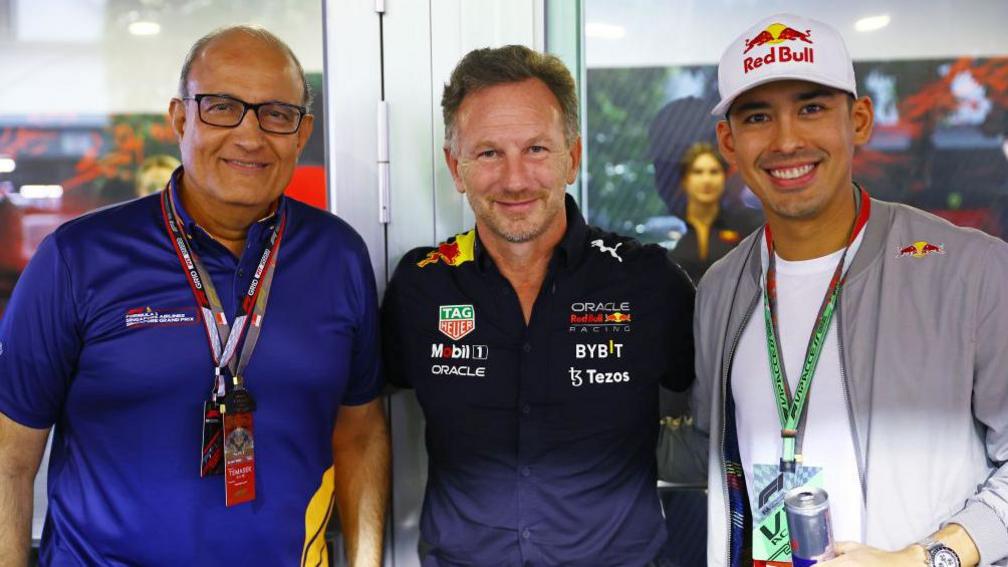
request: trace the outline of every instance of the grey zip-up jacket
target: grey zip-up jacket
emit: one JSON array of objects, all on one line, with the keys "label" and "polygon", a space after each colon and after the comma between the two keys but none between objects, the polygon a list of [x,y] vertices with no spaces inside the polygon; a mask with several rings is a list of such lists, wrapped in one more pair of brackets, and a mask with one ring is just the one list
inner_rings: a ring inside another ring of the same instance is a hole
[{"label": "grey zip-up jacket", "polygon": [[[866,544],[893,551],[919,540],[951,521],[963,525],[980,550],[981,564],[1008,565],[1008,373],[1008,243],[975,230],[961,228],[915,208],[873,200],[865,236],[847,276],[836,319],[845,391],[862,490]],[[711,268],[699,284],[694,323],[697,379],[691,394],[693,427],[663,428],[659,464],[661,479],[674,481],[693,480],[706,468],[709,488],[708,566],[727,564],[729,520],[724,462],[725,398],[735,349],[745,323],[760,303],[762,230],[752,234]],[[915,242],[941,247],[916,256],[908,252]],[[709,436],[706,456],[696,434]]]}]

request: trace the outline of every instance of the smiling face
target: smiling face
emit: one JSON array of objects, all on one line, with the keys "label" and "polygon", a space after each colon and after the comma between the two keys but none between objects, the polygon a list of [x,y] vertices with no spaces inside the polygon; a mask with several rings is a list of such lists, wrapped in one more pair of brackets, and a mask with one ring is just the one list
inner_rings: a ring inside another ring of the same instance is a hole
[{"label": "smiling face", "polygon": [[788,80],[769,83],[752,89],[735,99],[727,120],[718,123],[717,132],[722,155],[737,168],[745,181],[762,202],[765,214],[771,223],[824,218],[847,205],[850,200],[852,161],[855,146],[866,143],[870,137],[873,123],[872,103],[867,97],[852,101],[847,93],[809,82]]},{"label": "smiling face", "polygon": [[682,183],[683,188],[689,201],[705,205],[718,203],[725,189],[725,171],[717,157],[709,153],[701,153],[695,158],[686,171]]},{"label": "smiling face", "polygon": [[580,156],[580,139],[575,140],[569,147],[565,141],[563,116],[557,99],[545,84],[536,78],[487,87],[467,95],[458,109],[453,149],[445,148],[446,160],[458,191],[465,194],[474,212],[482,237],[510,243],[523,243],[542,237],[560,239],[566,227],[564,213],[565,187],[576,179]]},{"label": "smiling face", "polygon": [[[261,211],[268,208],[281,194],[291,179],[298,157],[312,131],[312,116],[305,115],[298,132],[289,135],[271,134],[261,130],[254,112],[249,110],[239,125],[231,129],[209,125],[200,120],[196,102],[173,99],[170,108],[171,122],[179,143],[184,171],[182,179],[183,190],[191,198],[199,199],[212,209],[224,207],[252,211]],[[193,63],[187,81],[188,94],[226,94],[250,103],[275,101],[298,105],[302,103],[303,87],[295,65],[280,48],[243,33],[231,32],[211,41]]]}]

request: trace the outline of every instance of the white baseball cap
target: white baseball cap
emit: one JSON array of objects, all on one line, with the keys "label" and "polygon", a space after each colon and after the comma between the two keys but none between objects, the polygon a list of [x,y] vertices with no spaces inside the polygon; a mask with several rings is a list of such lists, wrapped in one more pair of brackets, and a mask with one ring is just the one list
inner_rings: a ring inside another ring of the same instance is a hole
[{"label": "white baseball cap", "polygon": [[824,23],[791,14],[779,14],[761,20],[736,39],[724,52],[718,65],[718,82],[721,99],[712,111],[712,115],[723,116],[738,96],[755,87],[773,81],[792,79],[809,81],[849,92],[856,97],[856,82],[852,62],[843,39],[837,30]]}]

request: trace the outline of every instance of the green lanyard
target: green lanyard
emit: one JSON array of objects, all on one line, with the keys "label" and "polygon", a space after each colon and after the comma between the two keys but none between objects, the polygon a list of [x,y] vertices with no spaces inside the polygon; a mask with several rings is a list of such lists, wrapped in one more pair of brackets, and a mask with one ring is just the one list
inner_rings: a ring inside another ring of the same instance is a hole
[{"label": "green lanyard", "polygon": [[812,382],[844,281],[846,258],[852,244],[867,222],[870,211],[870,198],[865,190],[861,190],[857,216],[848,238],[846,247],[835,269],[819,309],[807,347],[801,373],[793,397],[780,355],[780,342],[777,318],[777,295],[774,247],[769,225],[765,227],[766,256],[765,260],[766,270],[763,284],[764,314],[768,357],[771,377],[780,424],[783,449],[780,464],[780,472],[795,472],[796,462],[801,462],[801,449],[807,412],[807,403]]}]

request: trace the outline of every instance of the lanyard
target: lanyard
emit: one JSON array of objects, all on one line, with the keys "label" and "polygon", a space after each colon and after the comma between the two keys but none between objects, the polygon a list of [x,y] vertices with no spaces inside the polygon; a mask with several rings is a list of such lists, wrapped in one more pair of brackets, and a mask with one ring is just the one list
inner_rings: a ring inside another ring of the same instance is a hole
[{"label": "lanyard", "polygon": [[[286,214],[282,213],[268,241],[263,247],[253,278],[231,326],[228,321],[209,274],[193,250],[182,228],[183,224],[171,196],[169,187],[162,192],[162,211],[166,229],[199,307],[206,331],[217,378],[212,396],[224,396],[224,383],[219,377],[227,371],[236,379],[236,385],[242,384],[242,376],[257,342],[275,270],[277,256],[286,223]],[[234,360],[239,343],[243,344],[239,360]]]},{"label": "lanyard", "polygon": [[852,227],[844,250],[831,278],[814,323],[808,342],[801,372],[794,394],[790,390],[785,368],[780,358],[780,339],[777,316],[777,296],[774,246],[769,224],[765,229],[765,251],[764,264],[766,268],[763,285],[764,313],[767,347],[772,385],[780,423],[783,448],[780,464],[780,472],[794,472],[796,463],[801,461],[801,448],[807,411],[807,402],[812,381],[846,275],[848,253],[860,232],[867,222],[870,212],[870,197],[866,191],[860,190],[855,223]]}]

